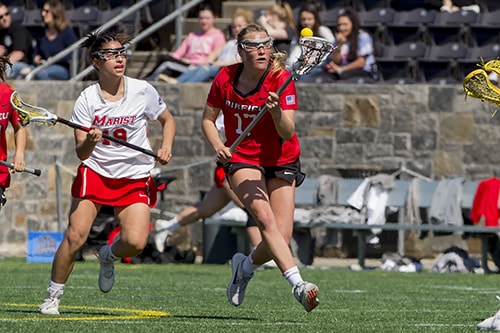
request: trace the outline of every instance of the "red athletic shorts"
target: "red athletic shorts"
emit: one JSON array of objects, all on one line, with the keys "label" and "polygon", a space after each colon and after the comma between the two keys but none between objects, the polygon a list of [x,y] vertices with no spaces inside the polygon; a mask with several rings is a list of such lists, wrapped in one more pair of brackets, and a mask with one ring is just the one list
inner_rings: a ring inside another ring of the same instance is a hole
[{"label": "red athletic shorts", "polygon": [[98,204],[113,206],[126,206],[140,202],[149,205],[151,208],[155,206],[157,201],[157,189],[151,177],[139,179],[120,178],[115,179],[104,177],[96,173],[91,169],[83,165],[78,166],[77,175],[72,186],[71,193],[73,197],[78,198],[87,199]]},{"label": "red athletic shorts", "polygon": [[223,166],[217,164],[214,171],[214,182],[217,188],[219,188],[223,187],[223,184],[225,180],[226,175]]}]

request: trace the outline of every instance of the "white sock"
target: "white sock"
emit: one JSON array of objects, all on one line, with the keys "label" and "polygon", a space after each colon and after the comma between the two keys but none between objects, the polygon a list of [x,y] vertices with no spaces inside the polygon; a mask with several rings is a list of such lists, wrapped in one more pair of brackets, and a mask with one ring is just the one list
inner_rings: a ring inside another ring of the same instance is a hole
[{"label": "white sock", "polygon": [[248,275],[250,275],[261,265],[255,265],[252,258],[253,250],[246,258],[243,262],[242,264],[242,268],[244,272]]},{"label": "white sock", "polygon": [[174,232],[178,230],[181,226],[178,221],[177,217],[174,218],[168,221],[171,223],[167,228],[170,232]]},{"label": "white sock", "polygon": [[56,290],[63,290],[65,285],[66,284],[62,283],[64,284],[56,283],[55,282],[51,280],[50,283],[49,287]]},{"label": "white sock", "polygon": [[293,266],[295,267],[290,268],[283,273],[283,275],[288,282],[293,287],[298,284],[304,282],[302,278],[299,270],[297,266]]}]

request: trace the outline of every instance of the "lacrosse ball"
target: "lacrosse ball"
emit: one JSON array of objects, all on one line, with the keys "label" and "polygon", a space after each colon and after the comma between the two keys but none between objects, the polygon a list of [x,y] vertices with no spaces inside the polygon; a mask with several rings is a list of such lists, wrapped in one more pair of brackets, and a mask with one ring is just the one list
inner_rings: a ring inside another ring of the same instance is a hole
[{"label": "lacrosse ball", "polygon": [[309,28],[303,28],[301,31],[301,37],[312,37],[313,35],[313,31]]}]

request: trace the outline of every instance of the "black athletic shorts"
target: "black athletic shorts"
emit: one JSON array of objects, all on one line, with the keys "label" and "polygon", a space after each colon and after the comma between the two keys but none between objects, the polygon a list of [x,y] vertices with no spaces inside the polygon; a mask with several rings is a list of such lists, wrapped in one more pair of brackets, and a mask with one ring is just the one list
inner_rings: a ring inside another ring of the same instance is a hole
[{"label": "black athletic shorts", "polygon": [[250,164],[242,163],[225,163],[224,168],[226,175],[230,175],[236,171],[243,168],[255,168],[261,171],[266,179],[279,178],[285,180],[291,184],[296,180],[296,187],[299,187],[303,182],[305,178],[305,173],[301,172],[300,159],[292,163],[282,166],[264,167]]}]

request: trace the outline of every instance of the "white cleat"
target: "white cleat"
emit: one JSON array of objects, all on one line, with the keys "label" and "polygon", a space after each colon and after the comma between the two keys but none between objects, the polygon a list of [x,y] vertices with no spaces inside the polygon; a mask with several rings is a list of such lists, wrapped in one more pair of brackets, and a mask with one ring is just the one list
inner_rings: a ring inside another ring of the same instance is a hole
[{"label": "white cleat", "polygon": [[59,308],[60,298],[63,294],[63,290],[61,289],[55,289],[48,287],[46,297],[44,301],[39,307],[40,313],[48,315],[59,315]]},{"label": "white cleat", "polygon": [[307,282],[303,282],[298,284],[293,287],[292,291],[296,299],[303,305],[304,309],[308,312],[312,311],[319,303],[318,295],[319,293],[318,287],[315,284]]},{"label": "white cleat", "polygon": [[[477,325],[477,330],[480,331],[500,331],[500,309],[495,315],[484,320]],[[497,299],[500,300],[500,296],[497,296]]]},{"label": "white cleat", "polygon": [[246,256],[241,253],[236,253],[232,258],[231,264],[232,270],[232,277],[227,288],[227,296],[230,303],[235,306],[239,306],[243,301],[245,294],[246,288],[249,281],[253,276],[255,274],[248,275],[243,271],[242,266],[243,261],[246,259]]},{"label": "white cleat", "polygon": [[173,233],[167,228],[170,226],[175,223],[172,221],[171,221],[159,219],[155,221],[154,228],[155,232],[154,236],[154,240],[156,248],[159,252],[163,252],[165,248],[165,243],[167,239]]}]

